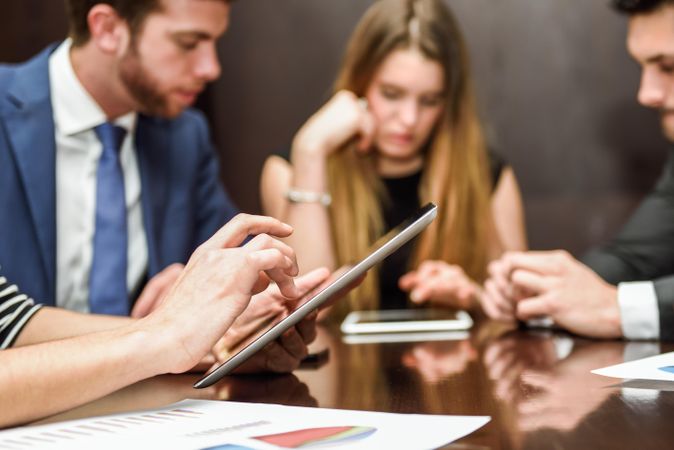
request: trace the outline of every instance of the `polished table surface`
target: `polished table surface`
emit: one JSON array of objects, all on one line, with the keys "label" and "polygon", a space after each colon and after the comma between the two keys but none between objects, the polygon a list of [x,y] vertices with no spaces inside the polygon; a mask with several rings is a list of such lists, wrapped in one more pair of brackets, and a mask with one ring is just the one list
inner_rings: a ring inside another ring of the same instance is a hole
[{"label": "polished table surface", "polygon": [[485,427],[447,447],[461,449],[580,448],[674,449],[674,383],[618,380],[591,374],[591,370],[659,352],[674,351],[672,344],[591,341],[549,331],[517,330],[490,323],[481,323],[468,334],[451,336],[421,336],[418,342],[350,343],[335,329],[321,327],[313,349],[322,351],[317,359],[290,375],[243,375],[227,377],[213,387],[195,391],[191,386],[201,376],[194,374],[156,377],[136,384],[97,401],[39,422],[45,423],[163,406],[187,398],[217,399],[405,413],[488,415],[493,419]]}]

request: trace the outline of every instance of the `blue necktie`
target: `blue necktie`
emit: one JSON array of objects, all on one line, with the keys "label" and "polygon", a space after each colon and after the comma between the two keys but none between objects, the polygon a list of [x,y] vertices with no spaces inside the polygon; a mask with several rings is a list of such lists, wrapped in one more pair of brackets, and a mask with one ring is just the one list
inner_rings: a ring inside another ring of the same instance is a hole
[{"label": "blue necktie", "polygon": [[89,282],[89,304],[91,313],[118,315],[129,315],[127,280],[127,251],[128,247],[127,222],[124,181],[119,157],[120,149],[126,133],[125,129],[106,122],[94,129],[103,146],[102,152],[97,171],[95,229],[93,247],[93,257]]}]

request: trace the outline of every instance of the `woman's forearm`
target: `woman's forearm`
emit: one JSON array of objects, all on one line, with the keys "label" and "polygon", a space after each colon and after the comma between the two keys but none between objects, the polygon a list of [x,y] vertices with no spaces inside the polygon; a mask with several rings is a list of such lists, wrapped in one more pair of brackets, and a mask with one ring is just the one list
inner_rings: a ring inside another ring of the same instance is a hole
[{"label": "woman's forearm", "polygon": [[[336,264],[333,248],[331,226],[328,207],[318,202],[308,203],[293,203],[288,201],[285,209],[286,215],[281,219],[293,226],[295,232],[285,240],[295,249],[302,272],[306,272],[319,267],[327,267],[331,270],[335,269]],[[292,156],[292,169],[291,188],[310,192],[323,193],[327,192],[327,176],[325,152],[318,149],[311,149],[307,143],[297,142],[293,145]]]},{"label": "woman's forearm", "polygon": [[40,308],[20,332],[13,346],[18,347],[84,335],[94,332],[111,330],[131,323],[135,320],[128,317],[110,316],[78,313],[60,308],[46,307]]},{"label": "woman's forearm", "polygon": [[166,342],[159,334],[141,330],[136,324],[129,324],[112,330],[0,352],[0,405],[0,428],[25,423],[38,418],[75,407],[105,395],[132,383],[165,372],[167,366],[162,356],[169,351]]}]

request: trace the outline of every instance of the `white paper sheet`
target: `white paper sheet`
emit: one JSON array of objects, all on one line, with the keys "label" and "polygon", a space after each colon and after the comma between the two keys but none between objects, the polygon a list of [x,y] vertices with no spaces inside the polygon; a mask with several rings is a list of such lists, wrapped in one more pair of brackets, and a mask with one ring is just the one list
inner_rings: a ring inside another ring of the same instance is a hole
[{"label": "white paper sheet", "polygon": [[660,381],[674,381],[674,352],[672,352],[619,364],[599,369],[593,370],[592,373],[609,377],[627,379],[657,380]]},{"label": "white paper sheet", "polygon": [[437,448],[469,434],[489,422],[490,418],[483,416],[454,416],[397,414],[246,403],[194,400],[186,400],[161,409],[31,427],[23,427],[0,432],[0,449],[66,448],[71,449],[114,448],[119,450],[156,448],[212,450],[256,450],[290,448],[302,448],[359,449],[382,449],[386,448],[425,449]]}]

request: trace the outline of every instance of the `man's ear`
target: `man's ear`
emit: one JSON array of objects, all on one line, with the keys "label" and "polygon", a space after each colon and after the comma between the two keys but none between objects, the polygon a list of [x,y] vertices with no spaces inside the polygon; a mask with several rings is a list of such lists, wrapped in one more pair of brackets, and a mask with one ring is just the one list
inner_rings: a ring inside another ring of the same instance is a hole
[{"label": "man's ear", "polygon": [[92,7],[87,17],[87,21],[91,37],[91,41],[103,52],[109,54],[118,54],[123,53],[122,49],[126,48],[128,44],[130,33],[129,27],[126,21],[120,17],[115,9],[107,4],[100,3]]}]

